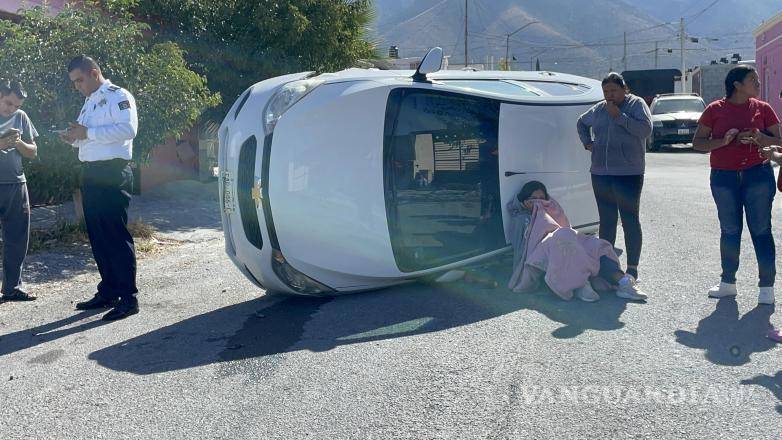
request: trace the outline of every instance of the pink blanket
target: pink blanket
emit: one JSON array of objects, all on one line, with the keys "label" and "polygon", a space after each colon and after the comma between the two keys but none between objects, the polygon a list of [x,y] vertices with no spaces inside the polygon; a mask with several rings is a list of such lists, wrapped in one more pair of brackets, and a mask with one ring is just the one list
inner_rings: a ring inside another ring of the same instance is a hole
[{"label": "pink blanket", "polygon": [[619,262],[611,244],[596,237],[581,234],[572,229],[569,221],[562,208],[554,199],[546,201],[535,201],[529,226],[525,232],[524,248],[521,259],[514,269],[508,287],[517,292],[527,292],[537,290],[542,279],[554,293],[566,300],[573,299],[573,290],[584,286],[591,277],[597,276],[600,268],[600,257],[605,256]]}]

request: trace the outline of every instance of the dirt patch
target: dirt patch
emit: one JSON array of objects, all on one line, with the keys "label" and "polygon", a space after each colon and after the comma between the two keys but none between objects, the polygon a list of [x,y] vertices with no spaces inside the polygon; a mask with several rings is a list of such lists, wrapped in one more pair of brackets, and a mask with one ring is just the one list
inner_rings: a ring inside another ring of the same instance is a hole
[{"label": "dirt patch", "polygon": [[[31,231],[30,243],[28,253],[33,253],[56,250],[67,251],[68,248],[89,248],[90,246],[85,224],[60,222],[50,229]],[[144,257],[161,253],[168,247],[180,245],[180,241],[159,236],[155,227],[140,220],[135,220],[128,223],[128,229],[134,238],[137,256]]]}]

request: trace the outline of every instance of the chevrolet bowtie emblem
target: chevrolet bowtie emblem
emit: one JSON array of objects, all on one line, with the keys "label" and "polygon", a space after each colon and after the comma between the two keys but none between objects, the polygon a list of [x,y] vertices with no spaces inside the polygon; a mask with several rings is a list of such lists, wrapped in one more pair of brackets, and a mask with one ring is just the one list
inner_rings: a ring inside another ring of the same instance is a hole
[{"label": "chevrolet bowtie emblem", "polygon": [[259,208],[261,204],[262,198],[263,200],[262,192],[261,181],[257,179],[251,191],[251,196],[252,198],[255,202],[256,208]]}]

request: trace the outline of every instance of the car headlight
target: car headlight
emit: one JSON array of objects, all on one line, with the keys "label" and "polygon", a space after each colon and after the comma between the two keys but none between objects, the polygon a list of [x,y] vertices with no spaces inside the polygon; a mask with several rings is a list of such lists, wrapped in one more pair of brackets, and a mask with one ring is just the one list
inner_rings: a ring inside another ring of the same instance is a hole
[{"label": "car headlight", "polygon": [[267,135],[272,133],[280,117],[291,107],[324,81],[323,80],[313,79],[306,79],[291,82],[282,86],[277,90],[268,103],[263,113],[265,129]]},{"label": "car headlight", "polygon": [[321,295],[335,292],[333,289],[301,273],[290,265],[279,250],[274,249],[272,252],[272,268],[276,275],[287,285],[298,293],[305,295]]},{"label": "car headlight", "polygon": [[658,120],[654,121],[653,122],[653,127],[659,127],[659,128],[663,127],[663,122]]}]

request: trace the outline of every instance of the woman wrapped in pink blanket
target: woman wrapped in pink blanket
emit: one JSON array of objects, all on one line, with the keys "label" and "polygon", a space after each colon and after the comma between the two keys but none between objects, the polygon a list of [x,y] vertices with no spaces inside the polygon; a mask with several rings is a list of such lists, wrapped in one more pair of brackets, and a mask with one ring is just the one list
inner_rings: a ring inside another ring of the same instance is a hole
[{"label": "woman wrapped in pink blanket", "polygon": [[532,181],[524,185],[520,193],[507,206],[511,219],[511,239],[514,249],[514,269],[508,287],[517,292],[531,292],[537,290],[543,282],[562,299],[569,300],[575,296],[584,301],[590,302],[600,300],[599,294],[595,290],[615,290],[618,297],[634,300],[644,300],[648,297],[638,287],[634,278],[621,270],[618,258],[611,244],[599,238],[579,233],[573,229],[561,206],[548,196],[547,188],[540,182]]}]

